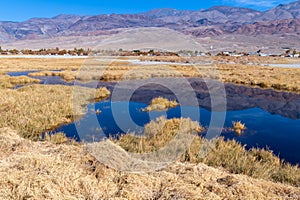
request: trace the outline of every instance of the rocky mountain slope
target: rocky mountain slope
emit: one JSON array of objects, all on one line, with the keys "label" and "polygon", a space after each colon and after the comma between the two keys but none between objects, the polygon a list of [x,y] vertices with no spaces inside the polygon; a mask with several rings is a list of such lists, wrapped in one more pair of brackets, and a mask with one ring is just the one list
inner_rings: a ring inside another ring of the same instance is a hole
[{"label": "rocky mountain slope", "polygon": [[234,32],[235,33],[249,35],[268,34],[277,34],[294,33],[299,34],[300,32],[300,20],[298,19],[282,19],[284,20],[279,20],[263,22],[256,22],[252,24],[244,25],[237,28]]},{"label": "rocky mountain slope", "polygon": [[256,20],[259,21],[279,20],[286,19],[300,19],[300,2],[299,0],[292,3],[284,5],[285,4],[280,4],[280,5],[272,9],[261,14]]},{"label": "rocky mountain slope", "polygon": [[51,38],[61,36],[89,36],[110,35],[119,32],[119,29],[155,27],[172,29],[186,34],[190,34],[197,37],[209,37],[232,34],[251,35],[268,34],[266,35],[277,34],[299,34],[300,24],[300,0],[286,5],[280,5],[270,10],[263,12],[245,8],[222,6],[217,6],[204,10],[190,11],[186,10],[166,9],[157,9],[142,13],[136,14],[114,14],[91,16],[65,15],[61,15],[51,18],[33,18],[23,22],[0,22],[0,41],[5,42],[9,42],[21,40]]}]

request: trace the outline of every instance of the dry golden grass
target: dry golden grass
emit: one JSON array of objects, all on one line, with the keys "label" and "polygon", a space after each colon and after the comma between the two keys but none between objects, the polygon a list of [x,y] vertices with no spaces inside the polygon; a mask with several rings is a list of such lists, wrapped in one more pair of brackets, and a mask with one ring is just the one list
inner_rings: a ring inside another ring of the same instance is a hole
[{"label": "dry golden grass", "polygon": [[[17,90],[0,89],[0,158],[0,199],[100,199],[115,198],[138,199],[164,199],[168,198],[199,199],[298,199],[300,195],[300,189],[291,186],[300,186],[300,171],[298,167],[283,163],[269,151],[254,149],[248,151],[237,142],[218,139],[212,151],[205,157],[199,156],[199,149],[212,144],[196,136],[191,146],[182,157],[181,161],[191,163],[177,163],[164,170],[142,174],[133,174],[117,171],[106,167],[100,164],[79,145],[66,145],[70,143],[63,134],[45,137],[46,142],[35,142],[20,138],[16,133],[27,138],[39,138],[41,133],[59,125],[74,120],[72,94],[74,87],[60,86],[31,85]],[[180,123],[185,122],[190,129],[197,132],[202,130],[199,125],[188,120],[180,119],[166,120],[160,119],[147,125],[145,131],[145,137],[136,138],[132,135],[123,135],[118,142],[125,150],[139,153],[154,151],[165,145],[176,133]],[[291,83],[290,77],[294,82],[299,75],[297,70],[275,69],[251,66],[241,66],[241,69],[228,65],[220,67],[220,71],[230,78],[227,72],[238,73],[237,77],[231,81],[252,75],[261,75],[257,77],[252,76],[249,80],[260,78],[267,70],[275,71],[271,76],[279,76],[284,71],[282,80],[287,77],[288,84],[295,84],[300,82]],[[178,73],[171,72],[161,66],[158,72],[151,67],[144,66],[145,74],[127,73],[133,68],[118,65],[110,71],[115,74],[119,69],[128,79],[156,77],[179,77]],[[83,99],[77,99],[83,114],[86,104],[96,99],[110,94],[104,89],[100,89],[98,94],[91,90],[82,88],[85,95],[79,95]],[[13,71],[34,69],[47,70],[61,69],[61,65],[67,67],[66,61],[60,61],[47,69],[45,63],[33,59],[33,62],[41,62],[37,68],[27,65]],[[187,68],[182,68],[188,77],[191,70]],[[7,70],[1,62],[0,72]],[[201,162],[221,169],[210,168]],[[279,84],[278,78],[274,78],[275,84]],[[286,183],[290,185],[279,184],[272,182]],[[16,131],[4,128],[8,126]],[[240,84],[252,85],[247,82]],[[289,90],[288,87],[281,90]],[[248,176],[261,179],[253,179]],[[77,68],[68,67],[73,70]],[[247,176],[235,174],[246,174]]]},{"label": "dry golden grass", "polygon": [[[235,141],[225,141],[221,138],[211,141],[207,141],[200,136],[196,136],[191,145],[181,159],[182,162],[200,163],[201,162],[214,167],[221,167],[227,170],[231,173],[240,174],[244,174],[255,178],[259,178],[271,181],[284,183],[299,187],[300,187],[300,168],[283,163],[279,158],[274,155],[270,151],[254,148],[249,151],[246,150],[245,147]],[[147,153],[155,151],[164,146],[177,134],[182,123],[187,124],[190,129],[185,133],[187,134],[203,130],[197,123],[186,119],[174,119],[168,120],[161,118],[154,122],[149,123],[145,128],[145,136],[141,137],[135,137],[131,134],[121,136],[119,140],[115,142],[121,146],[125,150],[130,152]],[[203,156],[201,149],[205,150],[205,146],[208,151],[208,155]]]},{"label": "dry golden grass", "polygon": [[272,57],[250,56],[236,56],[238,57],[232,56],[208,56],[192,57],[188,57],[166,56],[156,56],[150,57],[144,56],[139,58],[142,61],[167,62],[187,63],[206,62],[228,63],[242,64],[245,65],[250,63],[253,64],[257,65],[266,64],[288,64],[299,63],[299,58],[276,57]]},{"label": "dry golden grass", "polygon": [[94,98],[97,102],[98,101],[102,100],[110,96],[111,93],[110,92],[107,88],[103,87],[101,88],[96,89],[94,96]]},{"label": "dry golden grass", "polygon": [[251,65],[233,64],[217,64],[216,67],[212,66],[192,66],[170,65],[136,66],[128,70],[118,70],[117,68],[113,70],[106,70],[102,77],[97,78],[106,81],[132,80],[139,79],[143,79],[161,77],[190,77],[211,78],[219,80],[226,83],[240,84],[252,87],[268,88],[283,91],[300,93],[300,69],[276,68]]},{"label": "dry golden grass", "polygon": [[[104,74],[100,79],[107,81],[129,80],[153,78],[158,77],[192,77],[211,78],[219,80],[226,83],[231,83],[244,85],[252,87],[268,88],[282,91],[286,91],[300,93],[300,79],[299,81],[300,73],[300,69],[292,68],[294,69],[284,68],[267,67],[256,65],[248,65],[239,61],[234,61],[238,64],[217,64],[216,66],[194,65],[178,65],[174,64],[166,65],[167,64],[159,65],[143,65],[127,67],[127,66],[122,69],[121,66],[116,67],[110,66],[111,70],[105,70]],[[238,59],[247,59],[250,61],[257,59],[256,64],[268,63],[293,63],[297,62],[300,63],[299,59],[278,58],[248,57],[237,58]],[[232,59],[234,58],[230,57],[228,58]]]},{"label": "dry golden grass", "polygon": [[177,199],[290,199],[298,199],[300,193],[300,189],[290,186],[252,178],[242,175],[229,174],[228,172],[219,169],[215,169],[203,164],[175,163],[166,169],[154,172],[135,174],[117,171],[104,166],[98,162],[80,146],[69,145],[63,144],[59,145],[47,142],[35,142],[21,138],[12,130],[6,128],[0,130],[0,174],[1,178],[0,185],[0,199],[32,199],[36,200],[43,199],[168,199],[172,198]]},{"label": "dry golden grass", "polygon": [[20,71],[39,70],[77,70],[81,67],[85,60],[86,59],[82,59],[76,58],[77,59],[65,58],[67,59],[59,58],[60,59],[52,58],[0,58],[0,73],[4,73],[16,71]]},{"label": "dry golden grass", "polygon": [[[214,148],[206,157],[197,159],[197,154],[191,155],[190,153],[190,157],[194,157],[197,162],[202,162],[210,166],[217,167],[221,167],[226,169],[231,173],[239,174],[243,174],[247,175],[251,177],[262,179],[289,184],[295,186],[300,187],[300,168],[297,166],[293,166],[287,163],[282,162],[279,158],[273,155],[270,151],[259,149],[254,148],[248,151],[241,145],[235,141],[225,141],[221,138],[222,139],[218,139]],[[193,145],[190,147],[193,148]]]},{"label": "dry golden grass", "polygon": [[139,137],[135,137],[134,134],[129,134],[123,135],[116,141],[121,147],[127,151],[140,153],[151,152],[155,151],[163,147],[174,138],[175,135],[177,134],[180,127],[186,125],[188,128],[184,130],[189,134],[201,132],[203,129],[197,122],[193,122],[189,119],[175,119],[167,120],[162,117],[157,119],[155,121],[151,121],[149,124],[145,125],[144,136]]},{"label": "dry golden grass", "polygon": [[[179,65],[169,65],[169,71],[176,70],[181,76],[188,77],[196,77],[217,79],[226,83],[230,83],[246,85],[252,87],[270,88],[281,91],[286,91],[300,93],[300,79],[299,81],[300,73],[300,69],[296,68],[291,69],[287,68],[266,67],[260,65],[265,64],[289,64],[300,63],[300,59],[295,58],[267,57],[252,56],[244,57],[215,56],[213,57],[184,58],[192,63],[201,61],[204,62],[211,62],[216,63],[216,67],[212,66],[190,65],[191,66]],[[173,57],[164,57],[161,61],[172,61]],[[144,58],[141,60],[150,60],[150,61],[156,58]],[[169,77],[166,72],[163,77]],[[215,71],[220,75],[215,75]],[[180,60],[175,61],[180,63]],[[177,75],[176,77],[181,77]]]},{"label": "dry golden grass", "polygon": [[245,129],[246,131],[246,127],[245,124],[241,123],[241,121],[234,121],[232,122],[233,126],[233,129],[236,133],[237,135],[241,135],[241,134]]},{"label": "dry golden grass", "polygon": [[76,141],[67,137],[64,133],[60,132],[58,133],[53,134],[45,133],[45,134],[43,138],[44,141],[46,141],[50,142],[54,144],[76,144]]},{"label": "dry golden grass", "polygon": [[144,79],[162,77],[183,77],[183,74],[178,71],[179,70],[174,70],[172,66],[164,65],[156,66],[158,65],[137,66],[131,65],[133,66],[116,66],[112,65],[110,66],[100,66],[84,71],[79,71],[81,72],[73,75],[73,79],[80,81],[86,82],[93,81],[110,81],[131,80]]},{"label": "dry golden grass", "polygon": [[189,59],[187,58],[175,56],[156,56],[150,57],[145,56],[138,58],[142,61],[146,61],[163,62],[177,62],[184,63],[188,62]]},{"label": "dry golden grass", "polygon": [[52,129],[62,124],[69,123],[76,118],[73,112],[73,91],[82,92],[82,95],[77,94],[76,104],[78,113],[76,115],[82,115],[85,111],[85,106],[92,101],[106,98],[110,93],[107,89],[101,88],[97,90],[86,88],[57,85],[32,85],[30,86],[23,87],[17,90],[3,89],[0,90],[0,110],[1,114],[0,119],[0,128],[8,126],[15,130],[24,137],[37,139],[41,133]]},{"label": "dry golden grass", "polygon": [[269,88],[282,91],[286,91],[300,93],[300,79],[299,81],[300,73],[300,69],[277,68],[257,66],[252,66],[232,64],[219,64],[217,66],[223,82],[230,83],[240,84],[250,86],[254,86],[264,88]]},{"label": "dry golden grass", "polygon": [[[158,59],[162,61],[181,62],[191,61],[191,63],[196,62],[211,62],[216,63],[216,66],[186,65],[167,64],[157,65],[138,65],[130,63],[117,57],[108,59],[68,59],[41,59],[19,58],[21,59],[11,58],[1,59],[0,69],[0,73],[12,71],[42,70],[42,72],[34,73],[30,75],[43,75],[60,76],[67,81],[74,81],[75,79],[81,81],[110,81],[131,80],[152,78],[161,77],[196,77],[217,79],[226,83],[240,84],[254,87],[269,88],[282,91],[286,91],[299,93],[300,89],[299,85],[300,69],[277,68],[273,67],[265,67],[260,65],[270,63],[274,64],[283,63],[287,64],[292,63],[300,63],[300,59],[293,58],[261,57],[256,56],[242,57],[231,57],[213,56],[211,57],[196,57],[192,58],[170,57],[143,57],[138,59],[145,60],[149,60]],[[78,72],[81,66],[88,66],[88,70]],[[64,70],[60,72],[46,72],[50,70]],[[213,72],[220,73],[217,75]],[[251,66],[247,64],[252,63]]]},{"label": "dry golden grass", "polygon": [[230,56],[216,56],[212,57],[212,60],[215,61],[222,63],[232,63],[246,65],[250,63],[255,65],[268,64],[289,64],[298,63],[300,62],[299,58],[295,58],[277,57],[269,57],[251,56],[232,57]]},{"label": "dry golden grass", "polygon": [[38,79],[30,78],[26,76],[22,76],[14,77],[6,75],[0,75],[0,88],[4,89],[7,88],[13,88],[17,86],[18,85],[23,85],[35,83],[39,83],[42,82]]},{"label": "dry golden grass", "polygon": [[76,77],[77,71],[66,70],[64,71],[42,71],[29,73],[29,76],[59,76],[63,79],[68,82],[73,81],[77,78]]},{"label": "dry golden grass", "polygon": [[175,100],[171,101],[165,98],[161,97],[157,97],[157,98],[152,99],[149,106],[148,106],[143,110],[148,112],[153,111],[161,111],[166,110],[170,108],[174,108],[178,106],[179,105],[177,101]]}]

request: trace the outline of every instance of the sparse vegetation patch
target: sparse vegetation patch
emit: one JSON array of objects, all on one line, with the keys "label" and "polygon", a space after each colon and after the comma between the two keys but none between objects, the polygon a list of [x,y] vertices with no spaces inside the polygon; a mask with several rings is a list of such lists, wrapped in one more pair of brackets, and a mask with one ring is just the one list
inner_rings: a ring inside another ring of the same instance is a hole
[{"label": "sparse vegetation patch", "polygon": [[31,78],[26,76],[20,76],[16,77],[5,75],[0,76],[0,88],[4,89],[7,88],[13,88],[17,86],[18,85],[23,85],[36,83],[40,83],[41,81],[38,79]]},{"label": "sparse vegetation patch", "polygon": [[157,97],[157,98],[152,99],[149,106],[144,109],[144,111],[150,112],[151,111],[161,111],[171,108],[177,107],[179,105],[177,101],[173,100],[174,101],[171,101],[165,98],[161,97]]},{"label": "sparse vegetation patch", "polygon": [[233,131],[235,131],[237,135],[241,135],[244,130],[246,130],[246,128],[245,124],[244,124],[240,121],[234,121],[232,122],[233,126]]}]

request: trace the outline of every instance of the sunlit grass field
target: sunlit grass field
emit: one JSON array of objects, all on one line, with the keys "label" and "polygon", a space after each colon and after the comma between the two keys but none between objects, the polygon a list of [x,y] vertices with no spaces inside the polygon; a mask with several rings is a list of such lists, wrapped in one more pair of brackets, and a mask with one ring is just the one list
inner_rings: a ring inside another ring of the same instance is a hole
[{"label": "sunlit grass field", "polygon": [[[272,199],[281,199],[288,196],[296,200],[300,195],[300,169],[282,161],[269,150],[255,149],[248,150],[236,141],[225,141],[222,137],[208,142],[201,135],[204,129],[201,125],[188,119],[172,119],[158,118],[145,126],[144,136],[135,136],[131,134],[123,134],[117,139],[112,137],[109,141],[120,146],[125,152],[142,153],[154,152],[163,147],[178,133],[178,129],[183,126],[186,134],[194,135],[194,139],[182,156],[169,167],[153,172],[134,174],[113,169],[100,163],[85,149],[85,145],[67,138],[62,132],[55,135],[43,134],[63,124],[69,123],[77,119],[86,112],[86,106],[90,103],[103,100],[110,96],[110,91],[105,88],[94,89],[76,86],[50,85],[39,85],[40,80],[26,76],[16,77],[11,77],[5,74],[10,71],[25,71],[38,70],[29,75],[36,76],[59,76],[68,81],[78,80],[83,81],[101,80],[106,81],[132,80],[156,77],[192,77],[213,78],[228,83],[241,84],[253,87],[270,88],[282,91],[300,92],[299,81],[300,69],[275,68],[256,65],[246,65],[237,60],[235,64],[217,64],[210,66],[167,64],[157,66],[153,65],[137,65],[124,60],[117,62],[103,62],[99,67],[105,74],[96,74],[99,70],[97,65],[91,72],[79,71],[81,66],[88,62],[83,59],[16,59],[10,58],[1,60],[0,69],[0,160],[0,173],[1,177],[0,188],[0,199],[52,199],[100,199],[114,197],[132,199],[166,198],[170,196],[183,199],[208,198]],[[178,106],[177,102],[159,97],[151,101],[145,111],[162,110]],[[233,128],[237,133],[241,133],[247,126],[238,121],[233,123]],[[76,101],[74,105],[74,91],[79,92]],[[201,150],[209,149],[206,155],[202,157]],[[260,57],[257,63],[270,62],[270,60],[263,61]],[[272,62],[280,63],[287,63],[281,59]],[[186,62],[182,58],[173,62]],[[18,89],[13,89],[19,85],[26,85]],[[217,68],[218,74],[210,73]],[[91,61],[96,65],[99,61]],[[164,57],[165,62],[171,61]],[[79,112],[74,114],[74,109]]]}]

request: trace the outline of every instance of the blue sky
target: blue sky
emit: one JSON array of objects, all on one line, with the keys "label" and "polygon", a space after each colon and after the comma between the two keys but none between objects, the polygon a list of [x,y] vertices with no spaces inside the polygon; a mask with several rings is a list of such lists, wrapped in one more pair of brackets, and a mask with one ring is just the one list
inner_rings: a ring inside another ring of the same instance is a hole
[{"label": "blue sky", "polygon": [[196,10],[206,8],[217,5],[223,5],[247,7],[260,10],[265,10],[281,3],[287,3],[295,1],[293,0],[261,0],[263,1],[255,0],[214,0],[210,1],[194,0],[153,0],[149,1],[137,0],[50,0],[16,0],[12,1],[2,1],[0,9],[0,21],[23,21],[33,17],[52,17],[61,14],[68,14],[91,15],[99,14],[122,13],[134,13],[141,12],[156,8],[166,8],[187,9]]}]

